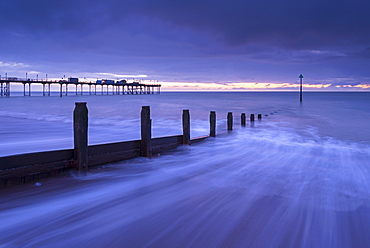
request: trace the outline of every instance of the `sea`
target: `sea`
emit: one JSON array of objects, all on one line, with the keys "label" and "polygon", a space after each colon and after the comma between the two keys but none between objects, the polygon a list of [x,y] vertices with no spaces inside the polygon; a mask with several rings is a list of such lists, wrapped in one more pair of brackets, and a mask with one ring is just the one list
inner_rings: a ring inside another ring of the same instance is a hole
[{"label": "sea", "polygon": [[[370,92],[304,92],[302,103],[297,92],[162,92],[161,94],[145,95],[73,95],[60,97],[56,94],[48,97],[37,95],[25,97],[20,93],[0,98],[0,156],[73,148],[72,114],[76,102],[87,102],[89,113],[89,145],[140,139],[140,113],[142,106],[150,106],[153,138],[182,134],[181,117],[183,109],[189,109],[191,120],[191,138],[209,135],[209,111],[216,111],[218,136],[189,146],[182,146],[149,159],[141,157],[93,168],[84,176],[78,176],[73,172],[61,176],[0,190],[0,247],[203,247],[357,247],[370,247]],[[226,132],[228,111],[233,113],[234,127],[231,132]],[[242,127],[239,120],[242,113],[247,114],[247,125]],[[249,114],[262,115],[262,119],[250,122]]]}]

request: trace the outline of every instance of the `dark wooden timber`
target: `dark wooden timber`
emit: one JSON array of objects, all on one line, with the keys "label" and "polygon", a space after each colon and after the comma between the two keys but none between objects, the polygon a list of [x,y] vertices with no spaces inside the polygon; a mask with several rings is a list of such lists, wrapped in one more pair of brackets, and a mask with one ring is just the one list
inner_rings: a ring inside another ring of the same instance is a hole
[{"label": "dark wooden timber", "polygon": [[255,121],[255,116],[256,115],[252,114],[250,116],[250,121],[253,122]]},{"label": "dark wooden timber", "polygon": [[151,126],[150,111],[150,107],[148,106],[143,106],[141,112],[141,156],[145,157],[149,157],[148,158],[152,156],[151,151]]},{"label": "dark wooden timber", "polygon": [[185,145],[189,145],[191,144],[190,139],[190,117],[189,110],[183,110],[182,118],[183,132],[183,144]]},{"label": "dark wooden timber", "polygon": [[247,114],[243,113],[241,115],[241,126],[245,127],[246,125],[246,115]]},{"label": "dark wooden timber", "polygon": [[135,140],[133,141],[119,142],[106,144],[102,144],[89,146],[89,166],[95,166],[113,162],[121,161],[126,159],[130,159],[141,155],[140,149],[141,147],[141,140]]},{"label": "dark wooden timber", "polygon": [[173,149],[182,144],[183,140],[183,135],[174,135],[176,136],[161,137],[157,138],[153,138],[151,142],[152,142],[152,153],[156,153],[154,154],[161,152],[165,150]]},{"label": "dark wooden timber", "polygon": [[65,165],[69,161],[73,160],[74,156],[74,149],[66,149],[68,150],[49,151],[24,154],[7,156],[5,157],[0,157],[0,170],[6,170],[18,167],[30,166],[31,165],[45,164],[52,163],[58,161]]},{"label": "dark wooden timber", "polygon": [[210,137],[216,137],[216,112],[214,111],[210,111]]},{"label": "dark wooden timber", "polygon": [[[85,172],[89,167],[101,165],[133,158],[140,156],[144,156],[149,157],[153,154],[159,154],[166,150],[174,149],[180,145],[187,144],[194,144],[202,141],[213,135],[216,136],[215,124],[216,122],[216,115],[215,111],[210,111],[210,135],[190,139],[190,117],[189,110],[184,110],[182,118],[183,124],[183,134],[179,135],[155,138],[151,138],[151,130],[150,107],[144,106],[141,113],[142,117],[141,121],[142,135],[141,140],[120,142],[87,146],[88,114],[86,103],[76,103],[73,116],[74,136],[74,149],[58,150],[15,155],[0,157],[0,188],[8,187],[42,179],[60,174],[73,169],[79,169],[78,175],[81,171]],[[232,113],[228,112],[228,128],[232,129]],[[254,120],[253,113],[250,120]]]},{"label": "dark wooden timber", "polygon": [[75,102],[74,117],[74,158],[76,161],[77,169],[80,171],[87,171],[88,167],[88,112],[86,102]]},{"label": "dark wooden timber", "polygon": [[227,117],[227,130],[230,131],[233,129],[233,117],[232,112],[228,112]]},{"label": "dark wooden timber", "polygon": [[[76,162],[74,158],[74,149],[68,149],[66,150],[41,152],[0,157],[0,188],[8,187],[33,181],[35,181],[60,174],[76,167]],[[141,155],[141,140],[135,140],[133,141],[120,142],[105,144],[93,145],[88,147],[88,161],[89,167],[125,160],[137,157]],[[152,144],[152,153],[156,154],[168,150],[173,149],[183,143],[183,135],[176,135],[165,137],[155,138],[151,140]],[[196,141],[204,139],[202,137],[193,139]]]},{"label": "dark wooden timber", "polygon": [[258,119],[262,119],[262,114],[258,114]]}]

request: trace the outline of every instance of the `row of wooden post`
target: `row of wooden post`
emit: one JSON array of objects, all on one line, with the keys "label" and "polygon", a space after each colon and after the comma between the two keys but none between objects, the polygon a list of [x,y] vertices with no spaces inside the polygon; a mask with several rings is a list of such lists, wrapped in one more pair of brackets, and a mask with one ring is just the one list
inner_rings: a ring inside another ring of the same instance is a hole
[{"label": "row of wooden post", "polygon": [[[74,128],[74,159],[76,163],[76,168],[80,171],[87,171],[88,167],[88,110],[85,102],[76,102],[74,112],[74,120],[73,124]],[[152,135],[151,131],[152,121],[150,118],[150,106],[143,106],[141,112],[141,136],[140,155],[144,157],[152,157],[151,146]],[[191,145],[190,132],[190,115],[189,110],[183,110],[182,118],[183,136],[183,145]],[[209,137],[216,137],[216,112],[211,110],[209,119],[210,123],[210,130]],[[227,117],[227,130],[230,131],[233,129],[233,116],[232,112],[228,112]],[[246,126],[246,113],[241,113],[241,126]],[[250,120],[252,123],[255,119],[254,114],[250,114]],[[262,118],[262,114],[258,114],[258,119]]]}]

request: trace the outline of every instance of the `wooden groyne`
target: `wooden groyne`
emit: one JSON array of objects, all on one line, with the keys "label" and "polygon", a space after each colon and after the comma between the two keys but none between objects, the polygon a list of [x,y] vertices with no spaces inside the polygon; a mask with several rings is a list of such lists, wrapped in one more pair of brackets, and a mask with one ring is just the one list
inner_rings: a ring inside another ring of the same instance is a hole
[{"label": "wooden groyne", "polygon": [[[116,82],[112,80],[105,80],[109,82],[104,83],[104,80],[97,80],[97,82],[91,82],[75,80],[47,80],[10,78],[0,78],[0,97],[10,97],[11,91],[11,84],[23,84],[23,96],[32,96],[32,85],[42,85],[42,96],[51,96],[51,88],[53,85],[58,87],[59,97],[71,95],[109,95],[142,94],[160,94],[161,84],[147,84],[136,82],[129,83],[125,80],[121,80]],[[70,88],[74,86],[74,88]]]},{"label": "wooden groyne", "polygon": [[[209,117],[210,128],[209,135],[191,139],[190,136],[190,115],[189,110],[183,110],[182,117],[182,125],[183,133],[180,135],[152,138],[151,130],[152,128],[152,121],[150,117],[150,106],[143,106],[141,112],[141,139],[137,140],[95,145],[88,145],[88,110],[85,102],[76,102],[73,114],[74,148],[70,149],[40,152],[23,154],[0,157],[0,188],[4,188],[16,185],[30,182],[57,175],[68,170],[74,170],[81,174],[85,174],[90,167],[125,160],[141,156],[150,158],[153,154],[157,154],[167,150],[173,149],[181,145],[190,145],[203,140],[209,137],[216,137],[216,111],[211,111]],[[233,116],[231,111],[227,116],[227,131],[233,131]],[[245,127],[246,119],[246,113],[241,113],[241,125]],[[252,113],[250,121],[254,121],[254,116]]]}]

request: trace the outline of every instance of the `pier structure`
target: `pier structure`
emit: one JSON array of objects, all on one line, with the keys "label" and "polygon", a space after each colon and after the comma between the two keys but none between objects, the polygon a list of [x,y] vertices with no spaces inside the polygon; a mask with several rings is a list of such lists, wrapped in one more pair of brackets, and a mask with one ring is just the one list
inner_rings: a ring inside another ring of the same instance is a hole
[{"label": "pier structure", "polygon": [[10,82],[6,82],[0,81],[0,96],[6,96],[6,97],[10,96]]},{"label": "pier structure", "polygon": [[60,86],[58,91],[60,97],[65,96],[72,95],[114,95],[137,94],[160,94],[161,84],[146,84],[139,82],[128,83],[124,80],[119,81],[115,82],[113,80],[109,80],[114,83],[105,83],[87,82],[81,81],[73,82],[65,80],[49,80],[10,78],[0,78],[0,97],[9,97],[11,92],[10,87],[11,84],[23,84],[23,96],[32,96],[32,86],[37,84],[42,86],[42,96],[51,96],[51,86],[53,85]]}]

